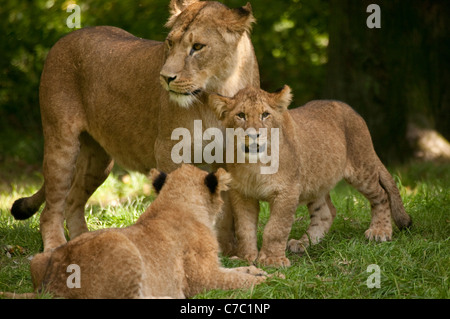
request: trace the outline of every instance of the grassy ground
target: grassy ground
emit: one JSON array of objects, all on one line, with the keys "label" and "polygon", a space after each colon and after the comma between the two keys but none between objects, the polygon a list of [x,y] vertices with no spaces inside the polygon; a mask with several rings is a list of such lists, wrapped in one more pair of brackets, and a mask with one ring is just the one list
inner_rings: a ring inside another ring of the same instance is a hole
[{"label": "grassy ground", "polygon": [[[407,212],[413,217],[414,226],[409,230],[401,232],[395,228],[393,241],[380,244],[366,241],[364,234],[370,223],[370,207],[364,197],[344,183],[340,183],[331,194],[338,213],[330,232],[321,243],[309,249],[304,255],[288,254],[293,266],[277,271],[285,275],[284,279],[275,277],[251,290],[212,291],[196,296],[196,298],[450,298],[449,270],[450,264],[450,164],[433,164],[417,163],[395,168],[391,170],[400,188]],[[32,288],[29,266],[30,257],[43,250],[39,230],[39,214],[26,221],[16,221],[9,215],[9,209],[15,199],[32,194],[39,188],[42,181],[41,175],[33,171],[26,174],[8,174],[8,178],[0,179],[0,291],[31,292]],[[150,203],[153,197],[148,180],[142,175],[116,170],[94,195],[86,208],[86,217],[91,230],[108,227],[123,227],[134,222]],[[299,238],[307,228],[309,220],[306,207],[299,207],[290,238]],[[263,227],[269,216],[267,204],[263,203],[261,212],[259,238],[260,245]],[[222,257],[223,264],[228,267],[244,266],[244,262]],[[376,283],[378,273],[380,278],[379,287],[369,288],[367,283]],[[373,263],[379,267],[379,273],[367,268]],[[267,269],[269,273],[276,269]]]}]

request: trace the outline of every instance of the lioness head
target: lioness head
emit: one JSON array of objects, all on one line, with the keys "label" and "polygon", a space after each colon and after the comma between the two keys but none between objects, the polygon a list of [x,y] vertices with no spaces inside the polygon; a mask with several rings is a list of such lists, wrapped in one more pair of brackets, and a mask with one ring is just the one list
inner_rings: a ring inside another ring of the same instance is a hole
[{"label": "lioness head", "polygon": [[209,226],[213,226],[217,215],[221,210],[223,202],[221,198],[221,192],[228,190],[228,186],[231,181],[231,176],[223,168],[219,168],[216,172],[209,173],[192,165],[184,164],[168,175],[153,168],[150,173],[153,186],[158,194],[158,201],[165,201],[171,205],[182,205],[187,210],[191,210],[196,216],[200,220]]},{"label": "lioness head", "polygon": [[272,128],[282,128],[283,112],[286,111],[292,99],[291,88],[286,85],[281,89],[274,93],[268,93],[258,88],[250,87],[241,90],[232,98],[214,94],[209,95],[209,104],[216,113],[218,118],[226,128],[233,128],[240,131],[234,134],[238,137],[237,148],[250,155],[264,152],[271,147],[270,142],[271,140]]},{"label": "lioness head", "polygon": [[244,34],[248,34],[254,21],[250,4],[237,9],[230,9],[219,2],[191,0],[171,0],[170,5],[171,16],[165,26],[171,29],[165,41],[166,49],[166,60],[160,72],[160,80],[163,87],[168,91],[171,99],[183,107],[188,107],[196,100],[196,96],[202,92],[221,92],[220,88],[231,76],[235,70],[239,60],[243,54],[239,48],[239,44]]}]

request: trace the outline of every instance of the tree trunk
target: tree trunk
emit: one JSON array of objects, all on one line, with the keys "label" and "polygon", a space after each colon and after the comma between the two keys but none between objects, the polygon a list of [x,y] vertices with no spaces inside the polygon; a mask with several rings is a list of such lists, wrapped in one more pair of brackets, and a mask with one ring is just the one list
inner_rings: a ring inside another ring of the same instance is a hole
[{"label": "tree trunk", "polygon": [[[406,139],[407,121],[422,122],[417,124],[437,128],[445,137],[449,138],[449,96],[448,89],[450,85],[448,72],[450,64],[448,31],[449,1],[416,1],[332,0],[330,4],[329,38],[326,94],[327,98],[338,99],[348,103],[366,119],[377,152],[383,161],[389,163],[406,160],[412,153]],[[366,23],[367,18],[373,13],[365,11],[372,2],[378,4],[381,12],[381,28],[369,28]]]}]

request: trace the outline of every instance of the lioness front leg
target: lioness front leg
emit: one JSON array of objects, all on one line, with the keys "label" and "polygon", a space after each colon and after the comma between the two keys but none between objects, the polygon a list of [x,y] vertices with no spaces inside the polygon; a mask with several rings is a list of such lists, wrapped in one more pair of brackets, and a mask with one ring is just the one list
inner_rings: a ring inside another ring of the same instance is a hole
[{"label": "lioness front leg", "polygon": [[276,267],[290,267],[290,262],[285,253],[287,241],[294,219],[296,209],[299,200],[286,198],[282,200],[276,200],[270,203],[271,209],[271,214],[268,222],[264,230],[262,247],[259,254],[258,261],[261,265]]},{"label": "lioness front leg", "polygon": [[229,192],[232,204],[235,223],[237,242],[237,256],[251,263],[255,261],[258,255],[257,242],[257,231],[258,217],[260,208],[258,200],[251,198],[246,198],[236,191],[232,189]]}]

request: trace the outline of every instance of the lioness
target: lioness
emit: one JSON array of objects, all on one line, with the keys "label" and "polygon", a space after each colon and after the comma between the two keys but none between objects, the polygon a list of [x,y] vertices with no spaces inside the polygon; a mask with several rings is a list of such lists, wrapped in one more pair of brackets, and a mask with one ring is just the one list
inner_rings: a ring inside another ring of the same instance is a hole
[{"label": "lioness", "polygon": [[[392,236],[391,215],[399,228],[408,227],[411,223],[410,216],[405,212],[399,192],[393,179],[379,159],[374,150],[368,129],[363,119],[351,108],[342,102],[321,100],[310,102],[302,107],[287,111],[292,98],[290,88],[285,85],[281,91],[271,94],[256,88],[248,88],[240,91],[232,98],[216,95],[210,95],[210,103],[225,127],[229,128],[256,129],[262,134],[245,135],[235,146],[235,150],[244,149],[248,157],[260,155],[263,150],[278,149],[279,160],[278,171],[273,174],[260,175],[260,166],[270,164],[255,163],[227,163],[227,167],[233,178],[230,195],[235,215],[236,234],[238,241],[238,256],[252,262],[257,258],[261,264],[275,266],[289,266],[290,262],[285,255],[286,245],[296,210],[299,204],[307,204],[311,219],[307,233],[299,240],[291,239],[287,245],[292,252],[302,252],[308,245],[317,243],[328,232],[336,213],[328,192],[343,178],[358,190],[370,201],[372,212],[372,220],[369,229],[365,232],[366,238],[381,241],[390,240]],[[271,213],[264,231],[262,247],[258,257],[256,235],[259,207],[259,200],[269,201]],[[272,128],[279,128],[279,145],[270,145]],[[261,128],[266,128],[266,135]]]},{"label": "lioness", "polygon": [[[13,205],[11,211],[16,219],[26,219],[33,215],[45,200],[45,206],[39,219],[45,252],[66,242],[63,225],[65,218],[71,239],[88,230],[84,217],[84,208],[88,199],[107,177],[113,165],[113,159],[125,168],[147,174],[154,166],[169,173],[178,166],[171,160],[171,148],[178,142],[170,140],[174,128],[184,127],[193,131],[193,120],[202,119],[203,129],[220,126],[213,112],[206,103],[209,92],[218,92],[225,95],[233,95],[240,89],[248,85],[259,86],[258,66],[250,38],[250,30],[254,20],[250,4],[236,9],[230,9],[218,2],[191,0],[170,0],[170,15],[166,26],[171,29],[164,43],[138,38],[123,30],[113,27],[93,27],[72,32],[57,42],[47,56],[40,83],[40,102],[44,139],[44,153],[43,166],[44,184],[40,190],[31,197],[18,199]],[[227,231],[233,222],[228,218],[223,218],[218,228],[222,250],[224,254],[231,249],[233,236]]]},{"label": "lioness", "polygon": [[253,266],[228,269],[221,266],[218,257],[218,245],[213,226],[215,218],[220,211],[223,202],[219,193],[228,189],[230,175],[220,167],[216,173],[209,173],[193,166],[184,164],[179,168],[167,175],[152,168],[151,173],[154,187],[159,194],[156,199],[134,225],[119,229],[107,229],[86,233],[53,250],[36,255],[31,262],[31,270],[33,283],[36,290],[43,290],[60,297],[71,298],[139,298],[162,297],[185,298],[210,289],[226,289],[247,288],[266,280],[265,272]]}]

